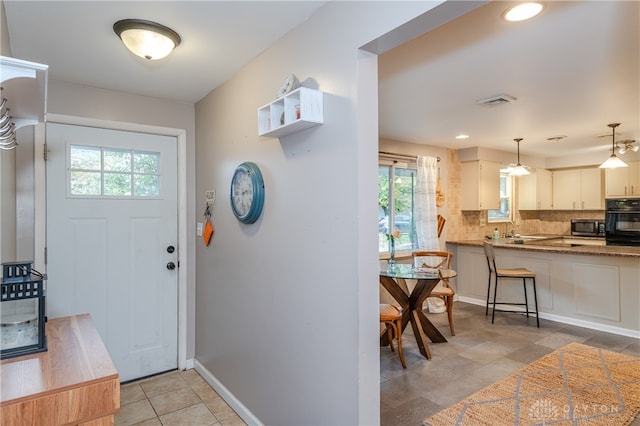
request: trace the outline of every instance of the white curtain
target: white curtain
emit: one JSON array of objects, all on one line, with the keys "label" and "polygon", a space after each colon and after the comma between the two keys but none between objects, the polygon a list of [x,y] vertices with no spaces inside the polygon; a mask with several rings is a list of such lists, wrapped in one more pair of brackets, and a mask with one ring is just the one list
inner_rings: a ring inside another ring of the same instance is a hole
[{"label": "white curtain", "polygon": [[436,196],[437,174],[437,157],[431,157],[417,156],[418,169],[416,186],[415,190],[416,194],[416,205],[415,209],[418,246],[420,250],[439,250],[439,243],[437,235],[437,217]]}]

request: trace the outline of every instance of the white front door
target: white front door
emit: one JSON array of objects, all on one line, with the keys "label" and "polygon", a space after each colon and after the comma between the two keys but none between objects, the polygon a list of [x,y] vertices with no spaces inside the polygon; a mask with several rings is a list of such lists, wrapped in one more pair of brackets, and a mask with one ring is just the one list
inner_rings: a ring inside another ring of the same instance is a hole
[{"label": "white front door", "polygon": [[120,375],[121,382],[177,368],[178,251],[177,240],[177,142],[175,137],[52,123],[48,123],[46,132],[47,150],[47,315],[51,318],[90,312]]}]

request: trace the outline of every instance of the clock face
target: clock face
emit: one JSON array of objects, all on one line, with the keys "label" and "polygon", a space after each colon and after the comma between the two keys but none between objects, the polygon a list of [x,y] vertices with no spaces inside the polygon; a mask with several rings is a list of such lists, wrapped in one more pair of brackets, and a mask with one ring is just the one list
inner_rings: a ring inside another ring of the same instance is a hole
[{"label": "clock face", "polygon": [[245,162],[236,168],[231,183],[231,187],[230,196],[232,209],[236,217],[243,223],[252,223],[256,221],[261,214],[264,200],[264,185],[261,172],[255,163]]}]

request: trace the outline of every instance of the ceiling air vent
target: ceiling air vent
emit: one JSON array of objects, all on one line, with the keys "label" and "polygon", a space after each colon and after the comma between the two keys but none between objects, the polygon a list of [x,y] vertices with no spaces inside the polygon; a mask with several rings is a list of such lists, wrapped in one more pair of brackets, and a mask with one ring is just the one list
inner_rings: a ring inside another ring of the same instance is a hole
[{"label": "ceiling air vent", "polygon": [[513,102],[518,99],[514,97],[506,94],[503,94],[476,101],[476,103],[484,106],[491,107],[508,103]]}]

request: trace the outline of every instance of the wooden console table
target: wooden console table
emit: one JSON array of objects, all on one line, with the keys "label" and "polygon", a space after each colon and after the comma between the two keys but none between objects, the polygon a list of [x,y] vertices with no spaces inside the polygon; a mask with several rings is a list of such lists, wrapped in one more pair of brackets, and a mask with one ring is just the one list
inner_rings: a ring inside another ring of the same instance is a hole
[{"label": "wooden console table", "polygon": [[89,314],[52,319],[46,323],[46,332],[48,351],[40,353],[2,360],[0,364],[0,395],[1,399],[0,412],[0,424],[15,426],[63,425],[104,426],[114,424],[114,417],[120,406],[120,391],[119,376]]}]

